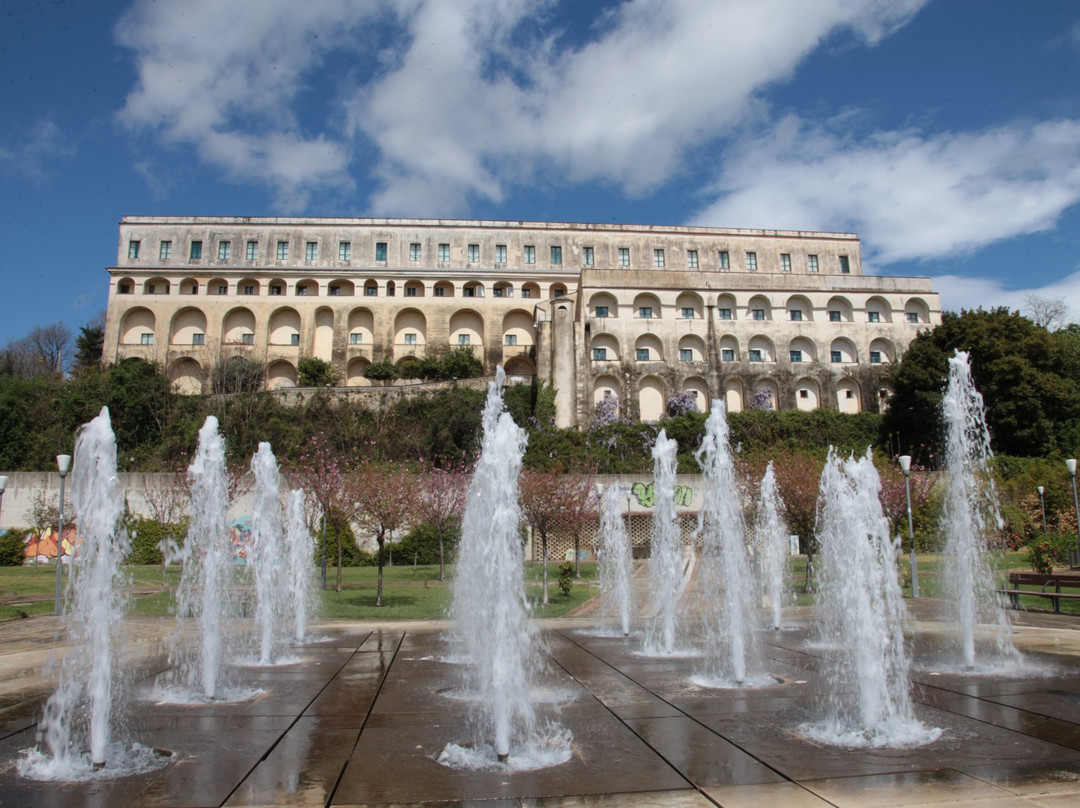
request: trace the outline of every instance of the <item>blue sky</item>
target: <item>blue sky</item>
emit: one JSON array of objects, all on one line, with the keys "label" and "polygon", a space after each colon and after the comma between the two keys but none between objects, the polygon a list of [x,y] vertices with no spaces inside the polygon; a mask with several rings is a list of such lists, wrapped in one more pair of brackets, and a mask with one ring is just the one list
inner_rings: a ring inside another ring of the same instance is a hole
[{"label": "blue sky", "polygon": [[0,69],[4,113],[0,136],[0,217],[4,238],[0,344],[60,319],[76,330],[103,311],[120,216],[132,214],[400,216],[615,222],[853,231],[861,234],[866,272],[932,276],[947,308],[1003,305],[1023,309],[1028,295],[1064,301],[1080,319],[1080,5],[1070,0],[645,0],[306,0],[302,4],[261,0],[25,0],[3,6]]}]

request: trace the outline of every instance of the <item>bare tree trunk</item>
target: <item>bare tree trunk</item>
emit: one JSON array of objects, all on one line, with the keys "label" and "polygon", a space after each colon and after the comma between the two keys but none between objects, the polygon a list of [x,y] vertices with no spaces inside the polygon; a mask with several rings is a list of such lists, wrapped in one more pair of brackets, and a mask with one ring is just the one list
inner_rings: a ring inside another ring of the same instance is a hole
[{"label": "bare tree trunk", "polygon": [[547,607],[549,603],[548,586],[548,547],[546,533],[541,533],[543,563],[542,586],[542,606]]},{"label": "bare tree trunk", "polygon": [[339,528],[337,532],[337,559],[336,582],[336,591],[341,593],[342,587],[342,575],[343,559],[342,536],[342,532]]},{"label": "bare tree trunk", "polygon": [[377,539],[378,545],[377,566],[378,570],[377,577],[377,593],[375,607],[382,607],[383,573],[383,558],[384,538],[380,536]]},{"label": "bare tree trunk", "polygon": [[445,581],[445,566],[443,533],[441,529],[437,530],[439,546],[439,581]]}]

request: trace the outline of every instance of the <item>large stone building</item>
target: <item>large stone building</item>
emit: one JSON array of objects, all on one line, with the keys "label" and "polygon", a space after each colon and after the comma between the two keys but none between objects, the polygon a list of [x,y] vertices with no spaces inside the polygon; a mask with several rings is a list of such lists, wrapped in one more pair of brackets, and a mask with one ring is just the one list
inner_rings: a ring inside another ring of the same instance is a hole
[{"label": "large stone building", "polygon": [[230,355],[246,355],[265,363],[270,388],[296,385],[298,361],[313,356],[331,362],[344,386],[365,386],[364,368],[388,356],[396,362],[466,344],[491,369],[501,363],[512,378],[538,377],[556,387],[558,420],[563,426],[587,423],[604,394],[616,396],[624,412],[653,421],[674,394],[691,390],[704,410],[711,399],[723,397],[732,411],[746,407],[759,390],[778,409],[830,407],[847,412],[880,410],[887,371],[919,329],[940,323],[940,303],[927,278],[863,276],[858,238],[852,234],[657,226],[403,219],[182,217],[133,216],[122,219],[117,262],[112,268],[104,353],[107,362],[137,356],[160,362],[180,391],[204,392],[211,366]]}]

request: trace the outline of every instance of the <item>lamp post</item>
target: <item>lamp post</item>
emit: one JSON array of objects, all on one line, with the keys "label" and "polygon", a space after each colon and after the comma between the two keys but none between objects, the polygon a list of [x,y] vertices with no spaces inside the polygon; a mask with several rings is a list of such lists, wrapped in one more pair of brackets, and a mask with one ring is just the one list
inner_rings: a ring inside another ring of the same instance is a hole
[{"label": "lamp post", "polygon": [[910,492],[910,474],[911,456],[904,455],[897,458],[904,476],[906,505],[910,547],[909,554],[911,573],[912,597],[919,598],[919,592],[917,563],[913,530],[913,525]]},{"label": "lamp post", "polygon": [[56,459],[60,477],[59,498],[59,511],[57,544],[56,567],[55,601],[54,614],[59,616],[61,612],[62,567],[64,516],[64,491],[65,479],[70,467],[71,455],[58,455]]},{"label": "lamp post", "polygon": [[1074,507],[1077,518],[1078,549],[1075,551],[1070,550],[1070,567],[1074,569],[1080,566],[1080,501],[1077,497],[1077,488],[1076,477],[1077,461],[1074,457],[1065,461],[1071,479],[1074,498]]},{"label": "lamp post", "polygon": [[1040,499],[1042,522],[1042,527],[1045,540],[1047,537],[1046,516],[1045,509],[1044,490],[1044,486],[1038,486],[1037,489]]},{"label": "lamp post", "polygon": [[8,476],[0,476],[0,517],[2,517],[2,506],[3,496],[8,480]]}]

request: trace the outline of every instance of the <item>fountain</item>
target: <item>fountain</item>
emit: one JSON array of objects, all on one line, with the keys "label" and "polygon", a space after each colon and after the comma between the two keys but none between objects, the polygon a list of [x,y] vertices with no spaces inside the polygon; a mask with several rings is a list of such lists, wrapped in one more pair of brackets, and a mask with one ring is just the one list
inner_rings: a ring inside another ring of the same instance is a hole
[{"label": "fountain", "polygon": [[700,569],[702,599],[701,612],[705,630],[705,662],[697,680],[700,684],[724,687],[771,682],[760,670],[760,654],[753,625],[754,595],[745,535],[745,527],[730,445],[723,401],[714,400],[705,425],[705,433],[695,457],[703,471],[704,487],[699,529],[702,539]]},{"label": "fountain", "polygon": [[864,458],[841,461],[831,448],[821,477],[819,527],[821,569],[819,578],[821,629],[826,648],[829,715],[820,723],[802,727],[804,734],[816,741],[848,747],[914,747],[937,739],[941,730],[927,728],[915,719],[909,691],[910,656],[905,647],[902,624],[907,614],[897,576],[897,546],[890,539],[888,522],[882,511],[879,496],[881,484],[869,450]]},{"label": "fountain", "polygon": [[657,607],[657,613],[646,626],[643,653],[650,656],[670,656],[677,653],[676,644],[678,629],[677,605],[682,586],[681,533],[675,511],[675,495],[677,441],[667,438],[665,430],[661,430],[652,449],[655,485],[655,505],[650,556],[650,595]]},{"label": "fountain", "polygon": [[609,615],[617,620],[623,636],[629,636],[631,604],[630,579],[632,568],[632,552],[630,540],[620,509],[620,495],[617,486],[611,486],[603,494],[601,505],[599,579],[600,577],[602,617],[606,625]]},{"label": "fountain", "polygon": [[[1010,623],[997,594],[987,558],[986,535],[994,527],[1000,529],[1001,523],[989,461],[992,456],[981,394],[976,389],[972,380],[968,353],[958,351],[949,361],[948,384],[942,402],[942,420],[945,432],[945,466],[947,487],[941,523],[945,537],[945,579],[953,617],[959,629],[959,661],[965,669],[999,670],[1018,666],[1021,658],[1012,641]],[[981,624],[990,636],[991,645],[976,653],[976,626]]]},{"label": "fountain", "polygon": [[255,625],[258,665],[278,664],[284,660],[275,659],[275,652],[284,639],[282,629],[287,610],[288,589],[285,579],[285,566],[286,562],[279,496],[280,488],[280,472],[269,443],[261,441],[251,463],[251,469],[255,477],[251,521],[252,546],[250,564],[254,575],[256,600]]},{"label": "fountain", "polygon": [[504,410],[501,394],[505,374],[500,365],[494,382],[490,383],[484,410],[481,452],[467,494],[451,610],[453,642],[465,664],[465,692],[470,695],[474,728],[471,744],[450,743],[441,751],[439,762],[455,768],[483,769],[492,767],[535,768],[565,761],[570,757],[570,732],[548,725],[541,734],[532,695],[535,675],[541,664],[535,631],[529,624],[524,585],[523,556],[519,532],[518,479],[527,436]]},{"label": "fountain", "polygon": [[294,612],[294,640],[299,643],[306,639],[308,622],[313,608],[313,547],[304,515],[302,490],[291,490],[288,498],[286,510],[286,532],[285,539],[288,557],[288,599]]},{"label": "fountain", "polygon": [[780,630],[782,610],[787,596],[785,584],[785,573],[789,548],[788,530],[782,516],[783,504],[780,498],[772,462],[770,461],[761,482],[759,498],[755,514],[754,532],[755,559],[760,591],[764,597],[770,610],[770,625],[775,630]]}]

